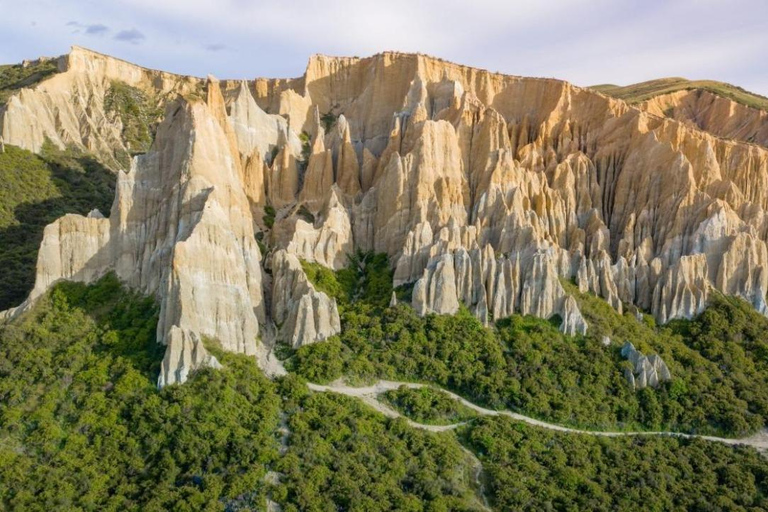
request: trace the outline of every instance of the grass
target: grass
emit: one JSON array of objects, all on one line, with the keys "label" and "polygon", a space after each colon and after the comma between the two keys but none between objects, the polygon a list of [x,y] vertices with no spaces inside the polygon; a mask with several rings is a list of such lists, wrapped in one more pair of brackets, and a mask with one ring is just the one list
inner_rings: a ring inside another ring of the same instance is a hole
[{"label": "grass", "polygon": [[626,86],[619,86],[611,84],[594,85],[590,88],[607,95],[621,99],[630,104],[637,104],[657,96],[681,91],[704,90],[732,100],[743,105],[756,109],[768,111],[768,98],[745,90],[740,87],[721,82],[709,80],[690,80],[675,77],[653,80]]}]

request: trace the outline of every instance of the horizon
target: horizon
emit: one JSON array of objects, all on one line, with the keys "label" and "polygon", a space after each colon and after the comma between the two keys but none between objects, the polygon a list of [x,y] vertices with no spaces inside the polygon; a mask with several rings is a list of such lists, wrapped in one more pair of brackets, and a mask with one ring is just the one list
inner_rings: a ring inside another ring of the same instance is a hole
[{"label": "horizon", "polygon": [[215,7],[202,0],[168,0],[161,3],[144,0],[126,0],[117,5],[104,5],[93,0],[35,0],[21,4],[10,0],[0,0],[0,5],[15,14],[0,21],[0,62],[7,64],[68,53],[70,46],[80,46],[145,67],[184,75],[242,79],[257,77],[285,78],[302,76],[310,55],[369,56],[388,51],[425,54],[454,63],[508,75],[561,79],[582,87],[604,84],[628,85],[661,78],[682,77],[692,80],[713,80],[732,84],[768,97],[768,68],[763,64],[768,45],[768,4],[753,0],[735,0],[727,4],[716,0],[678,0],[667,2],[588,0],[548,0],[531,5],[522,1],[500,2],[481,0],[470,9],[459,1],[438,2],[430,0],[414,5],[398,0],[382,5],[373,2],[344,0],[325,7],[303,0],[287,5],[269,0],[226,0]]}]

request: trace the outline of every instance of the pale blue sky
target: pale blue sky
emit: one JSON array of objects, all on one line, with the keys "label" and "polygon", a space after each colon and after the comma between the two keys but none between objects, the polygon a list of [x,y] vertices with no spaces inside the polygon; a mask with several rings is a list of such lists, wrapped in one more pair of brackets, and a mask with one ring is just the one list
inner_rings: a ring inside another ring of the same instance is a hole
[{"label": "pale blue sky", "polygon": [[203,76],[210,73],[222,78],[291,77],[302,74],[308,57],[314,53],[367,56],[385,50],[418,51],[461,63],[511,74],[563,78],[579,85],[609,83],[627,84],[658,77],[675,76],[715,79],[729,82],[768,96],[768,0],[524,0],[491,1],[487,0],[328,0],[322,1],[297,0],[0,0],[0,63],[17,62],[25,58],[66,53],[70,45],[77,44],[146,66],[181,73]]}]

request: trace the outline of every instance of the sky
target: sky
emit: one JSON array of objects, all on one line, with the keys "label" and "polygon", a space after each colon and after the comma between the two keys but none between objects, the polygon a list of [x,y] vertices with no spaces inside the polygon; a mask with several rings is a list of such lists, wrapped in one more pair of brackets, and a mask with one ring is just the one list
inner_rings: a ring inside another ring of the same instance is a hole
[{"label": "sky", "polygon": [[561,78],[582,86],[606,83],[625,85],[655,78],[675,76],[720,80],[768,96],[768,0],[395,0],[279,0],[0,0],[0,63],[15,63],[24,59],[65,54],[76,44],[148,67],[179,73],[224,78],[293,77],[303,74],[309,56],[316,53],[349,56],[366,56],[388,50],[426,53],[455,62],[514,75]]}]

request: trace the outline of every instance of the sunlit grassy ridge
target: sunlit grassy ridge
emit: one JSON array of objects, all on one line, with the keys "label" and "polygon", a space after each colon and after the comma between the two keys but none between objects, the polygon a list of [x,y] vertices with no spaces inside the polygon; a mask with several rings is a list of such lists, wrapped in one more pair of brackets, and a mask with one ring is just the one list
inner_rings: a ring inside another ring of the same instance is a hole
[{"label": "sunlit grassy ridge", "polygon": [[709,80],[689,80],[682,78],[663,78],[625,86],[621,86],[610,84],[602,84],[589,87],[604,94],[624,100],[631,104],[639,103],[660,95],[672,93],[684,90],[704,90],[732,100],[749,107],[768,111],[768,98],[745,90],[743,88],[726,83]]}]

